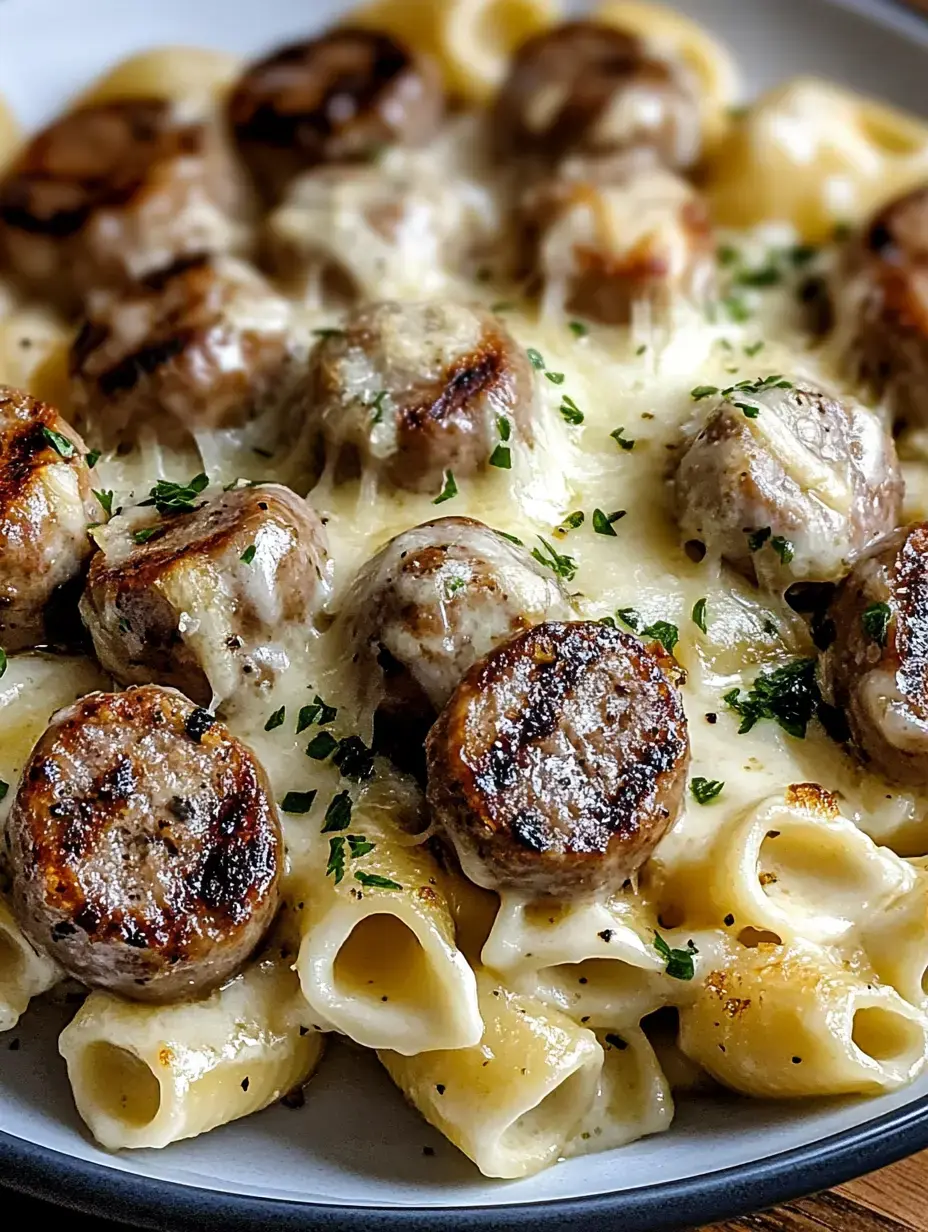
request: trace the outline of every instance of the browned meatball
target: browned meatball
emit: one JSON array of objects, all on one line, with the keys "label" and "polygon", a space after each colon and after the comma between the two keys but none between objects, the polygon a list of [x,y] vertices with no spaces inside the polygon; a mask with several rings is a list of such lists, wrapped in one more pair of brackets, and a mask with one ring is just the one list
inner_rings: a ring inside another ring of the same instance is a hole
[{"label": "browned meatball", "polygon": [[665,670],[663,652],[604,624],[585,623],[542,623],[499,647],[469,671],[440,715],[427,741],[428,798],[432,814],[453,842],[466,876],[484,887],[566,898],[617,890],[644,862],[680,812],[689,758],[687,725],[680,697]]},{"label": "browned meatball", "polygon": [[54,408],[18,390],[0,384],[0,646],[11,652],[58,640],[58,631],[48,626],[48,617],[53,617],[54,599],[79,575],[94,546],[87,534],[89,525],[103,519],[104,513],[92,491],[92,476],[85,459],[85,444]]},{"label": "browned meatball", "polygon": [[283,394],[291,343],[289,306],[256,272],[229,257],[211,259],[203,255],[186,258],[143,279],[120,294],[97,299],[71,349],[72,398],[78,424],[91,444],[105,450],[138,440],[140,432],[153,432],[163,444],[178,444],[194,433],[242,425]]},{"label": "browned meatball", "polygon": [[403,531],[362,567],[347,593],[339,619],[361,678],[361,691],[375,695],[382,710],[401,720],[423,718],[429,723],[444,705],[467,670],[500,643],[546,619],[567,619],[572,615],[571,602],[551,572],[536,562],[525,548],[512,543],[487,526],[470,518],[448,517]]},{"label": "browned meatball", "polygon": [[320,341],[311,360],[307,389],[308,431],[322,440],[327,464],[337,479],[362,473],[406,490],[440,493],[445,470],[451,469],[458,480],[484,469],[501,437],[501,419],[513,442],[530,438],[535,391],[532,370],[526,355],[498,319],[482,309],[451,302],[386,302],[363,306],[350,314],[341,328]]},{"label": "browned meatball", "polygon": [[928,185],[896,199],[880,211],[846,249],[836,275],[833,292],[836,335],[849,373],[864,383],[872,397],[885,399],[894,420],[917,426],[928,425]]},{"label": "browned meatball", "polygon": [[611,325],[629,325],[641,309],[650,313],[646,320],[667,314],[678,302],[704,309],[713,295],[716,275],[715,240],[704,199],[694,188],[672,173],[660,168],[643,168],[609,181],[594,178],[550,180],[524,194],[521,207],[527,250],[524,257],[530,277],[540,283],[547,305],[554,310],[577,314]]},{"label": "browned meatball", "polygon": [[823,629],[832,640],[822,659],[823,692],[845,714],[853,743],[861,759],[895,782],[921,787],[928,785],[928,523],[916,523],[882,538],[860,557],[835,593]]},{"label": "browned meatball", "polygon": [[431,137],[443,116],[444,98],[437,69],[429,60],[416,56],[388,34],[342,27],[313,40],[286,46],[249,68],[230,98],[228,115],[241,151],[261,192],[271,201],[278,199],[291,179],[300,172],[324,163],[367,162],[386,146],[396,144],[420,145]]},{"label": "browned meatball", "polygon": [[29,288],[72,308],[95,288],[122,285],[191,252],[228,250],[241,239],[239,224],[247,211],[242,182],[211,126],[179,118],[170,102],[154,98],[88,105],[62,117],[36,136],[13,164],[0,184],[0,258]]},{"label": "browned meatball", "polygon": [[253,754],[210,714],[174,691],[149,686],[120,693],[93,693],[57,713],[32,752],[8,819],[6,840],[16,917],[27,936],[75,978],[140,1000],[163,1001],[198,996],[221,983],[240,967],[263,936],[275,913],[284,854],[279,822],[265,773]]},{"label": "browned meatball", "polygon": [[904,487],[893,442],[876,416],[850,399],[839,400],[811,386],[795,384],[773,373],[712,397],[696,426],[698,431],[681,458],[674,483],[682,539],[701,543],[744,575],[773,590],[783,590],[795,581],[835,581],[846,573],[855,555],[898,523]]},{"label": "browned meatball", "polygon": [[639,37],[593,21],[572,21],[544,31],[527,41],[515,55],[492,116],[492,132],[498,159],[541,168],[559,168],[570,158],[602,160],[646,152],[668,167],[689,167],[700,153],[700,122],[697,98],[683,67],[654,55]]},{"label": "browned meatball", "polygon": [[102,548],[92,559],[80,610],[101,664],[122,684],[153,682],[176,686],[198,703],[207,705],[231,698],[244,682],[263,687],[289,666],[291,653],[311,636],[312,618],[327,592],[327,547],[325,531],[314,510],[292,491],[277,484],[237,488],[202,500],[192,491],[184,511],[139,523],[139,510],[114,520],[96,536]]}]

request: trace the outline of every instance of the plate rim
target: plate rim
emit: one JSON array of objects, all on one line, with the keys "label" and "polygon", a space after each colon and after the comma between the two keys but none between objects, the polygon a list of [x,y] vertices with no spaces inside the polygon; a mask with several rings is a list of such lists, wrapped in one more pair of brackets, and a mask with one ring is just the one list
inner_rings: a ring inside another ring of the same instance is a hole
[{"label": "plate rim", "polygon": [[817,1192],[887,1166],[928,1147],[928,1095],[876,1118],[810,1143],[739,1165],[663,1183],[593,1195],[508,1204],[461,1206],[359,1206],[244,1195],[155,1178],[66,1155],[54,1149],[0,1131],[0,1183],[17,1192],[95,1216],[165,1232],[253,1232],[255,1227],[272,1225],[284,1232],[396,1232],[397,1226],[419,1232],[439,1226],[452,1232],[562,1232],[569,1222],[571,1232],[604,1232],[613,1226],[625,1232],[673,1232],[742,1215]]},{"label": "plate rim", "polygon": [[[747,1214],[833,1187],[858,1176],[878,1170],[928,1148],[928,1094],[880,1116],[817,1140],[739,1165],[661,1183],[591,1195],[506,1204],[478,1204],[467,1206],[361,1206],[253,1196],[171,1181],[108,1166],[0,1131],[0,1187],[85,1214],[164,1232],[253,1232],[255,1227],[273,1223],[283,1232],[394,1232],[398,1225],[413,1232],[425,1232],[438,1226],[456,1232],[562,1232],[569,1220],[570,1232],[607,1232],[615,1226],[625,1232],[674,1232]],[[928,48],[928,13],[912,10],[904,0],[823,0],[828,4],[849,10],[916,40]]]}]

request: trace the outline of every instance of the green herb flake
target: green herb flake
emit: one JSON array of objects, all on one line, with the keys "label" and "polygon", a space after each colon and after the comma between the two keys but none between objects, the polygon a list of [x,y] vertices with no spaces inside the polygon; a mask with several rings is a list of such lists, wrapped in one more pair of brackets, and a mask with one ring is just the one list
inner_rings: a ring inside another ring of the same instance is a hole
[{"label": "green herb flake", "polygon": [[706,805],[719,796],[724,787],[724,781],[710,780],[703,777],[694,777],[690,785],[691,793],[700,805]]},{"label": "green herb flake", "polygon": [[41,434],[50,446],[64,459],[69,459],[75,455],[76,447],[69,438],[43,424],[41,428]]},{"label": "green herb flake", "polygon": [[388,395],[388,391],[382,388],[376,395],[371,404],[371,427],[375,426],[383,420],[384,403]]},{"label": "green herb flake", "polygon": [[656,621],[642,629],[640,634],[641,638],[648,638],[658,641],[664,648],[668,654],[672,654],[679,640],[679,632],[677,626],[665,621]]},{"label": "green herb flake", "polygon": [[884,602],[877,602],[868,606],[861,615],[861,622],[864,632],[868,639],[882,647],[886,647],[889,625],[892,618],[892,612],[888,604]]},{"label": "green herb flake", "polygon": [[625,427],[619,427],[610,432],[610,437],[625,451],[632,451],[638,442],[634,439],[624,437]]},{"label": "green herb flake", "polygon": [[525,546],[522,540],[516,536],[498,529],[494,532],[504,539],[518,546]]},{"label": "green herb flake", "polygon": [[636,356],[640,357],[644,355],[647,351],[647,344],[642,343],[637,347],[635,352]]},{"label": "green herb flake", "polygon": [[349,792],[345,790],[335,795],[330,802],[326,810],[322,833],[347,830],[350,824],[353,805]]},{"label": "green herb flake", "polygon": [[538,548],[532,549],[532,556],[542,565],[549,568],[558,576],[569,582],[575,577],[578,567],[575,559],[567,555],[560,555],[553,546],[541,536],[537,535],[545,551]]},{"label": "green herb flake", "polygon": [[753,357],[760,353],[760,352],[765,346],[764,340],[759,340],[756,342],[744,347],[744,354],[749,357]]},{"label": "green herb flake", "polygon": [[346,860],[345,853],[345,836],[337,835],[329,839],[329,854],[325,872],[326,877],[333,876],[335,885],[339,884],[344,877]]},{"label": "green herb flake", "polygon": [[517,307],[516,303],[512,301],[496,301],[490,306],[490,311],[495,314],[499,314],[512,311]]},{"label": "green herb flake", "polygon": [[578,510],[567,515],[559,528],[565,533],[570,530],[579,528],[583,523],[585,519],[585,515],[583,511]]},{"label": "green herb flake", "polygon": [[107,516],[112,516],[114,493],[112,490],[92,490],[94,496],[103,509]]},{"label": "green herb flake", "polygon": [[284,723],[285,719],[286,709],[284,705],[277,709],[268,719],[263,730],[269,732],[279,727]]},{"label": "green herb flake", "polygon": [[467,585],[465,581],[462,577],[454,576],[445,580],[443,586],[443,591],[446,599],[450,599],[459,591]]},{"label": "green herb flake", "polygon": [[626,510],[620,510],[607,514],[599,508],[593,510],[592,519],[592,523],[594,531],[599,534],[609,536],[616,537],[616,533],[614,529],[613,523],[619,520],[626,515]]},{"label": "green herb flake", "polygon": [[440,494],[431,502],[436,505],[440,504],[452,499],[458,495],[458,488],[452,471],[449,469],[444,471],[443,484]]},{"label": "green herb flake", "polygon": [[240,558],[241,561],[247,565],[251,565],[255,558],[256,552],[256,545],[253,544],[245,549]]},{"label": "green herb flake", "polygon": [[568,323],[569,328],[574,337],[581,339],[587,337],[590,332],[589,326],[583,322],[578,320],[573,320]]},{"label": "green herb flake", "polygon": [[559,409],[561,415],[568,424],[577,425],[584,422],[584,413],[581,411],[572,398],[565,394],[562,399]]},{"label": "green herb flake", "polygon": [[761,409],[755,405],[739,402],[734,402],[734,406],[742,412],[747,419],[754,419],[758,418]]},{"label": "green herb flake", "polygon": [[562,372],[546,371],[544,375],[547,380],[553,384],[558,385],[563,385],[565,378],[565,374]]},{"label": "green herb flake", "polygon": [[10,784],[0,778],[0,801],[6,798],[9,790]]},{"label": "green herb flake", "polygon": [[741,716],[740,735],[749,732],[760,719],[769,719],[774,721],[790,735],[800,739],[805,737],[808,724],[815,715],[822,701],[821,695],[815,676],[815,660],[802,658],[772,671],[760,674],[745,693],[736,688],[725,694],[723,699],[729,707]]},{"label": "green herb flake", "polygon": [[788,252],[788,257],[795,268],[803,268],[816,258],[819,250],[816,246],[805,244],[800,244],[792,247]]},{"label": "green herb flake", "polygon": [[616,617],[632,631],[638,633],[641,627],[641,618],[634,608],[625,608],[616,610]]},{"label": "green herb flake", "polygon": [[309,812],[317,794],[316,790],[302,791],[287,791],[281,803],[281,808],[284,812],[302,815]]},{"label": "green herb flake", "polygon": [[731,321],[739,323],[743,323],[749,320],[752,314],[750,310],[741,297],[734,295],[725,296],[721,301],[721,305]]},{"label": "green herb flake", "polygon": [[337,708],[327,705],[317,693],[310,705],[302,706],[299,712],[296,730],[298,734],[314,723],[323,726],[333,721],[337,715]]},{"label": "green herb flake", "polygon": [[137,544],[144,544],[161,531],[163,527],[157,526],[141,528],[132,532],[133,541]]},{"label": "green herb flake", "polygon": [[736,274],[735,281],[742,286],[761,289],[777,285],[782,282],[783,276],[781,269],[774,262],[770,262],[762,267],[751,269],[743,269]]},{"label": "green herb flake", "polygon": [[727,267],[735,264],[740,260],[740,255],[737,249],[730,245],[721,245],[717,250],[717,258],[720,265]]},{"label": "green herb flake", "polygon": [[354,874],[354,879],[366,888],[375,888],[389,890],[401,890],[402,886],[398,883],[388,878],[375,874],[371,874],[361,871]]},{"label": "green herb flake", "polygon": [[779,557],[782,564],[788,564],[794,559],[794,548],[793,543],[782,536],[773,536],[770,541],[770,545]]},{"label": "green herb flake", "polygon": [[692,620],[703,633],[707,633],[707,598],[703,597],[694,604],[691,615]]},{"label": "green herb flake", "polygon": [[358,782],[371,778],[374,771],[374,752],[357,736],[348,736],[338,742],[338,746],[332,760],[344,778]]},{"label": "green herb flake", "polygon": [[511,451],[509,447],[501,443],[495,448],[489,459],[489,465],[499,469],[507,470],[511,469]]},{"label": "green herb flake", "polygon": [[686,981],[693,980],[695,973],[695,967],[693,961],[693,955],[699,952],[692,941],[688,941],[686,950],[672,949],[663,937],[655,931],[654,938],[654,948],[665,963],[666,974],[672,978]]},{"label": "green herb flake", "polygon": [[102,455],[101,450],[93,449],[85,455],[85,460],[88,468],[93,469]]},{"label": "green herb flake", "polygon": [[530,362],[535,370],[541,371],[545,370],[546,366],[544,359],[540,352],[537,349],[529,347],[526,352]]},{"label": "green herb flake", "polygon": [[765,527],[749,533],[747,539],[749,550],[753,553],[759,551],[771,537],[771,527]]},{"label": "green herb flake", "polygon": [[375,844],[369,841],[363,836],[348,834],[347,840],[352,858],[359,858],[367,854],[375,849]]},{"label": "green herb flake", "polygon": [[171,516],[194,511],[198,497],[210,483],[206,473],[200,473],[186,484],[180,484],[162,480],[157,482],[150,490],[149,499],[141,503],[145,505],[154,505],[162,516]]},{"label": "green herb flake", "polygon": [[691,396],[694,400],[699,401],[716,394],[720,392],[718,387],[710,385],[702,385],[696,387],[691,390]]},{"label": "green herb flake", "polygon": [[5,650],[0,646],[0,678],[4,675],[7,669],[8,663],[8,659]]},{"label": "green herb flake", "polygon": [[511,436],[511,422],[504,414],[497,416],[497,428],[501,440],[505,442],[509,440]]},{"label": "green herb flake", "polygon": [[314,760],[321,761],[326,760],[338,746],[338,741],[329,731],[321,731],[315,735],[306,748],[306,755]]}]

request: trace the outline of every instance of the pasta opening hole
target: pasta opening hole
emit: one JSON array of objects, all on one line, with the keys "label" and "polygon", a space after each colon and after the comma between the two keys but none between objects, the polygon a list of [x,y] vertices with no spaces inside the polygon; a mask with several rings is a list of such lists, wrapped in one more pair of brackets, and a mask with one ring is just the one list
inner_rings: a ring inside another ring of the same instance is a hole
[{"label": "pasta opening hole", "polygon": [[105,1041],[99,1041],[90,1045],[85,1054],[82,1066],[87,1101],[112,1119],[137,1129],[149,1124],[158,1116],[161,1099],[160,1085],[148,1065],[128,1050]]},{"label": "pasta opening hole", "polygon": [[6,933],[0,931],[0,984],[15,983],[20,975],[23,965],[23,955],[20,949]]},{"label": "pasta opening hole", "polygon": [[866,1006],[855,1010],[852,1027],[852,1041],[858,1049],[876,1061],[883,1063],[904,1063],[907,1057],[920,1054],[922,1047],[922,1031],[918,1024],[899,1014],[878,1006]]},{"label": "pasta opening hole", "polygon": [[769,930],[757,929],[753,927],[746,927],[739,932],[738,941],[747,948],[755,948],[762,944],[769,944],[778,945],[782,944],[782,938],[777,934]]},{"label": "pasta opening hole", "polygon": [[[924,996],[928,997],[928,966],[923,971],[921,979],[921,988]],[[2,972],[2,962],[0,962],[0,972]]]},{"label": "pasta opening hole", "polygon": [[356,924],[340,948],[334,966],[335,980],[342,994],[399,1009],[408,1008],[421,1012],[428,988],[434,989],[434,980],[430,962],[418,938],[404,922],[391,914],[381,913],[365,917]]},{"label": "pasta opening hole", "polygon": [[757,873],[762,891],[767,897],[785,905],[792,911],[810,917],[832,916],[841,919],[853,919],[868,894],[872,872],[867,861],[862,858],[856,846],[850,846],[842,835],[832,833],[820,826],[803,824],[788,827],[774,837],[767,836],[759,847]]},{"label": "pasta opening hole", "polygon": [[572,1125],[577,1120],[578,1102],[588,1096],[588,1085],[584,1069],[580,1068],[569,1076],[535,1106],[522,1114],[505,1130],[500,1140],[500,1147],[508,1153],[519,1154],[528,1151],[535,1152],[553,1140],[560,1141],[563,1137],[563,1129]]}]

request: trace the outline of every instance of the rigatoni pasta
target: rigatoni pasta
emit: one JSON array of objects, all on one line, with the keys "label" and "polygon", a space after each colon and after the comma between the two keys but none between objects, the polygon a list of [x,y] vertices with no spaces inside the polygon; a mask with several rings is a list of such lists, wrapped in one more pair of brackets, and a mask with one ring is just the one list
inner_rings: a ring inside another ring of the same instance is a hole
[{"label": "rigatoni pasta", "polygon": [[15,1027],[32,998],[52,988],[61,978],[60,969],[47,956],[36,951],[20,930],[6,902],[0,896],[0,1032],[8,1031]]}]

